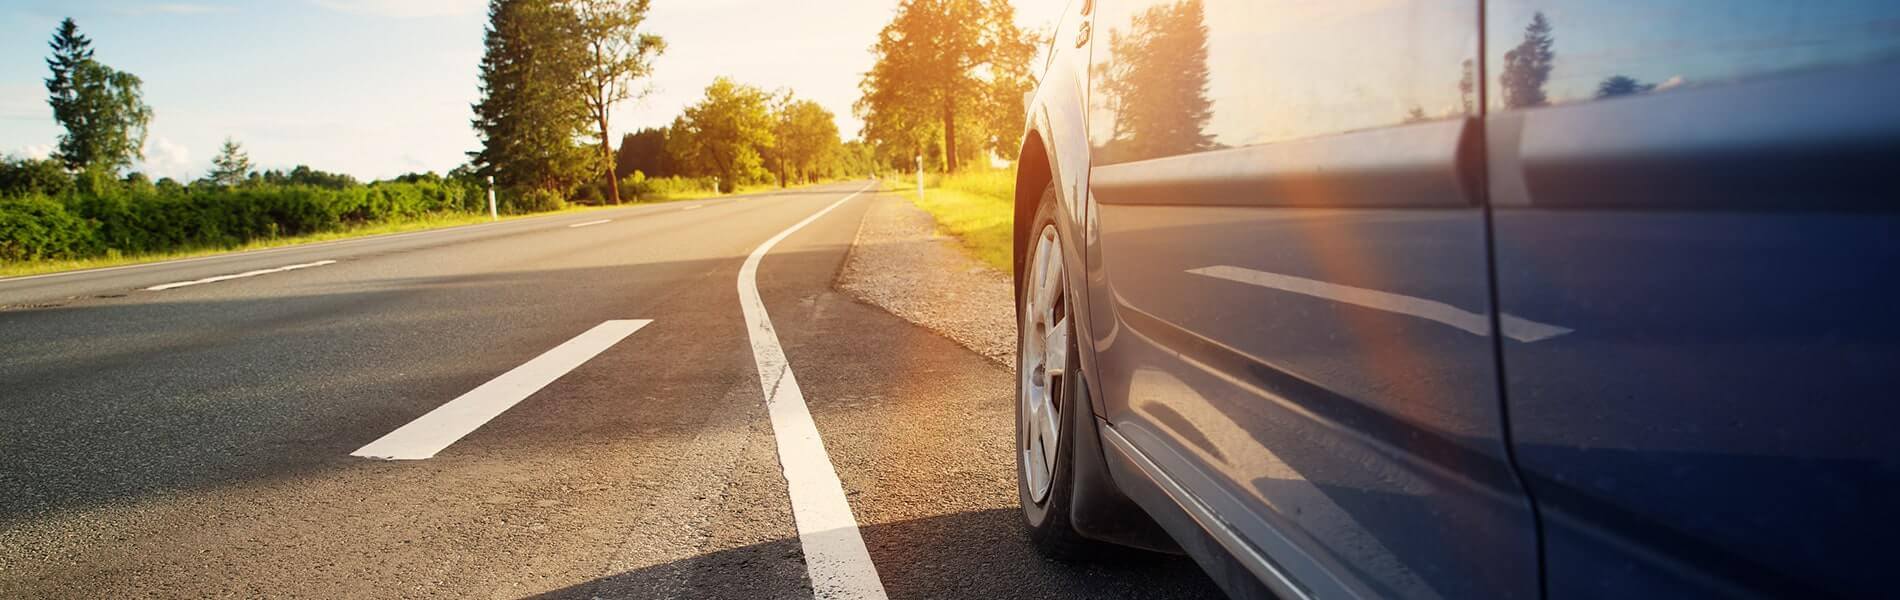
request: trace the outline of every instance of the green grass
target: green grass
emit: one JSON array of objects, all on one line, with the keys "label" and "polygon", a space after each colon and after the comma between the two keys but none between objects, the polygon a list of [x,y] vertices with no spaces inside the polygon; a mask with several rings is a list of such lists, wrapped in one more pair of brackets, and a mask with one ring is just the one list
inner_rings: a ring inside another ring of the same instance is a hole
[{"label": "green grass", "polygon": [[[476,224],[490,221],[486,213],[435,213],[415,218],[355,226],[336,231],[255,241],[235,247],[210,247],[167,252],[124,255],[115,254],[84,259],[46,260],[21,263],[0,263],[0,278],[138,264],[329,241],[352,238]],[[590,206],[571,206],[559,211],[503,216],[501,220],[506,220],[597,209]]]},{"label": "green grass", "polygon": [[[921,200],[914,193],[907,195],[915,204],[932,215],[943,232],[955,237],[968,253],[989,266],[1006,273],[1010,270],[1012,259],[1014,171],[1005,170],[967,173],[946,176],[926,177],[926,192]],[[894,191],[915,190],[915,178],[900,183]]]}]

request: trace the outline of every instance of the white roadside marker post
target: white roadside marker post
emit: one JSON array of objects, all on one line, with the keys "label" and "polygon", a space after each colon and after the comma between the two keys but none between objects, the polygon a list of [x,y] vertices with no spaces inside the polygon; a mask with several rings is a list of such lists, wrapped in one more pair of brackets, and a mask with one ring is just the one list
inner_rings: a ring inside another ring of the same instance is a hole
[{"label": "white roadside marker post", "polygon": [[498,215],[496,195],[493,175],[487,177],[488,184],[487,195],[488,207],[491,214],[491,221],[498,221]]},{"label": "white roadside marker post", "polygon": [[917,173],[917,188],[918,200],[922,201],[924,197],[924,176],[922,156],[919,153],[916,157]]}]

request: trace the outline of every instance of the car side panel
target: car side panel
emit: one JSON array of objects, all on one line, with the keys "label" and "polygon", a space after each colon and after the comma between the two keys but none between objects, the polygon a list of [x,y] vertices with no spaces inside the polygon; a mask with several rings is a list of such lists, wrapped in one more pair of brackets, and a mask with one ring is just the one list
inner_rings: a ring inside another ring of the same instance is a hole
[{"label": "car side panel", "polygon": [[[1543,517],[1549,597],[1879,597],[1893,594],[1886,574],[1900,530],[1900,437],[1893,434],[1900,377],[1900,312],[1893,307],[1900,264],[1900,183],[1891,174],[1900,145],[1900,4],[1867,2],[1653,2],[1615,6],[1593,0],[1502,0],[1489,3],[1496,109],[1489,127],[1499,303],[1505,312],[1561,323],[1575,331],[1542,344],[1504,345],[1502,359],[1516,457]],[[1523,47],[1539,18],[1550,35],[1556,78],[1514,77],[1503,54]]]},{"label": "car side panel", "polygon": [[1091,71],[1090,310],[1101,395],[1112,431],[1167,481],[1177,484],[1308,593],[1317,597],[1535,597],[1537,590],[1534,520],[1506,460],[1492,331],[1484,220],[1472,168],[1476,102],[1459,91],[1474,75],[1478,4],[1420,0],[1350,9],[1323,3],[1225,0],[1105,0],[1099,3]]}]

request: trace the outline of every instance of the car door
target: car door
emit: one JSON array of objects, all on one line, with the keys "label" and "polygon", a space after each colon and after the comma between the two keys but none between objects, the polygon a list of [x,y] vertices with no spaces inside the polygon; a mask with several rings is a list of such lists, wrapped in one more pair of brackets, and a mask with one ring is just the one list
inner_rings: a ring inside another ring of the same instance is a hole
[{"label": "car door", "polygon": [[1891,513],[1900,503],[1900,436],[1893,435],[1900,373],[1900,313],[1894,305],[1900,264],[1900,185],[1891,172],[1900,151],[1900,2],[1493,0],[1488,3],[1489,140],[1499,302],[1504,312],[1573,329],[1544,343],[1503,345],[1502,360],[1516,458],[1544,520],[1548,585],[1552,599],[1704,596],[1879,597],[1893,595],[1888,574],[1900,529]]},{"label": "car door", "polygon": [[1535,520],[1507,460],[1495,357],[1497,344],[1535,344],[1567,333],[1563,326],[1504,316],[1501,335],[1492,306],[1480,175],[1477,0],[1101,0],[1097,9],[1090,81],[1089,316],[1109,439],[1131,446],[1288,577],[1316,596],[1530,598],[1538,592]]}]

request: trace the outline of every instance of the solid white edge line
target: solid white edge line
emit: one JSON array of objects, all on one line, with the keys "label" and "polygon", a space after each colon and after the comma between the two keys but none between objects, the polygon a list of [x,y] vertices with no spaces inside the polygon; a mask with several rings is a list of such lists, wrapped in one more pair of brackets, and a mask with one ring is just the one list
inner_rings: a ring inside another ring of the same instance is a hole
[{"label": "solid white edge line", "polygon": [[613,221],[611,219],[602,219],[598,220],[568,225],[567,228],[577,228],[608,223]]},{"label": "solid white edge line", "polygon": [[794,518],[815,598],[834,599],[883,600],[887,595],[863,540],[848,500],[778,339],[757,288],[757,273],[761,260],[776,244],[869,188],[868,184],[761,243],[744,261],[737,279],[742,309],[791,502]]},{"label": "solid white edge line", "polygon": [[273,268],[255,270],[234,274],[216,276],[193,280],[169,283],[151,286],[143,289],[147,291],[160,291],[203,284],[256,276],[327,265],[336,263],[336,260],[322,260],[316,262],[297,264]]},{"label": "solid white edge line", "polygon": [[699,209],[704,207],[706,205],[700,204],[695,204],[697,205],[692,205],[684,207],[680,210],[685,211]]},{"label": "solid white edge line", "polygon": [[351,453],[359,457],[390,460],[420,460],[430,458],[549,384],[652,322],[642,319],[606,321],[446,403]]}]

